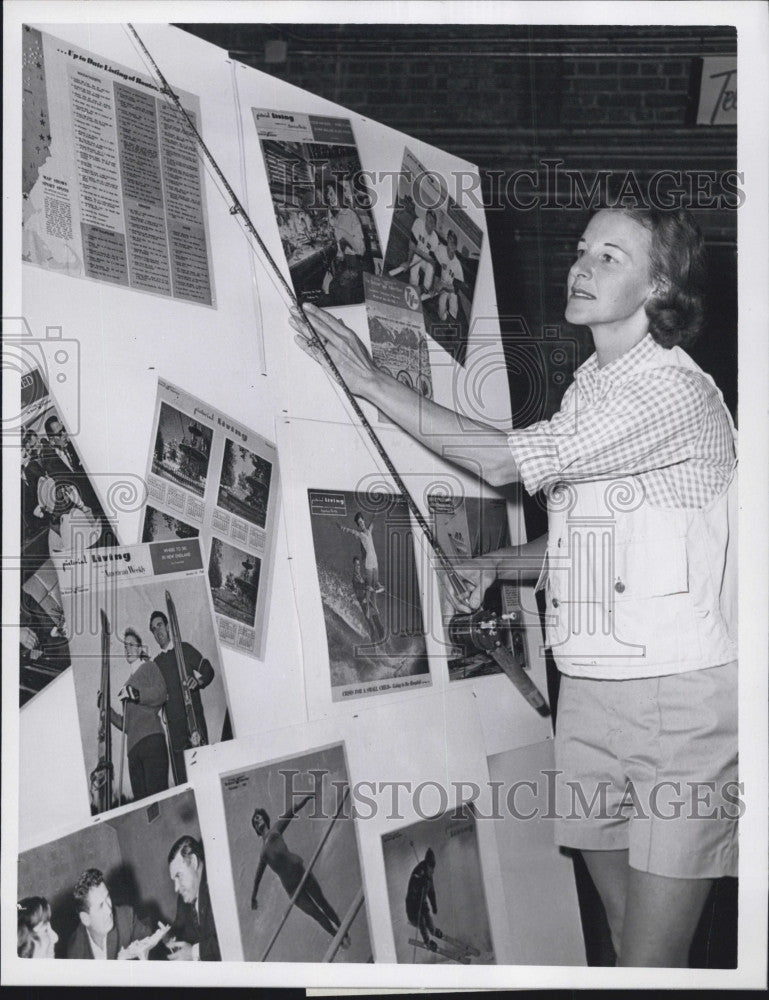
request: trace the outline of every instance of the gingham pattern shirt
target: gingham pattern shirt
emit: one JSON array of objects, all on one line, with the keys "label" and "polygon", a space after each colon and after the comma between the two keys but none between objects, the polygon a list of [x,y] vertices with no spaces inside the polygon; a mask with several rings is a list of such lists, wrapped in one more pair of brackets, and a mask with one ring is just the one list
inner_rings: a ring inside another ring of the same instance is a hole
[{"label": "gingham pattern shirt", "polygon": [[726,489],[736,463],[733,431],[717,388],[700,372],[670,365],[651,369],[646,366],[667,352],[648,334],[640,343],[617,359],[599,369],[595,353],[575,373],[575,379],[565,393],[560,409],[552,418],[509,433],[509,445],[526,490],[531,494],[541,489],[548,491],[561,482],[595,481],[635,475],[651,505],[668,508],[703,508]]}]

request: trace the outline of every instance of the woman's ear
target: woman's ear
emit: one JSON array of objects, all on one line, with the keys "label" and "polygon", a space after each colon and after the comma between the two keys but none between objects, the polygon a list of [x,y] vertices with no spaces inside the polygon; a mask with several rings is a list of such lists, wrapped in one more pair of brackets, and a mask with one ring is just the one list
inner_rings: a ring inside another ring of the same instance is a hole
[{"label": "woman's ear", "polygon": [[670,289],[670,282],[668,278],[664,276],[655,279],[652,288],[652,297],[657,298],[663,298],[669,295]]}]

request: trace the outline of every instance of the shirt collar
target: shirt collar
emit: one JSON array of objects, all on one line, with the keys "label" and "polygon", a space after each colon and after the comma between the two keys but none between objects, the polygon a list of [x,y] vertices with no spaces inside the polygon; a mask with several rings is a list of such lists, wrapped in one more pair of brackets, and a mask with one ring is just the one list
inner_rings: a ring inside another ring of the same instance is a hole
[{"label": "shirt collar", "polygon": [[599,380],[611,381],[634,370],[641,365],[656,358],[663,349],[648,332],[641,341],[629,350],[603,367],[598,366],[597,354],[593,353],[575,372],[575,379],[585,379],[592,382]]}]

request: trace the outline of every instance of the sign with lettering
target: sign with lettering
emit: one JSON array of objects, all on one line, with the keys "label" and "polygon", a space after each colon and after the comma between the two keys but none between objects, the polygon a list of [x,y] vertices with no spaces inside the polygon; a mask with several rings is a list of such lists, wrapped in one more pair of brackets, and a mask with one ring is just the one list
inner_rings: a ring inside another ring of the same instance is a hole
[{"label": "sign with lettering", "polygon": [[698,109],[696,123],[704,125],[737,125],[737,63],[736,56],[723,56],[703,57]]}]

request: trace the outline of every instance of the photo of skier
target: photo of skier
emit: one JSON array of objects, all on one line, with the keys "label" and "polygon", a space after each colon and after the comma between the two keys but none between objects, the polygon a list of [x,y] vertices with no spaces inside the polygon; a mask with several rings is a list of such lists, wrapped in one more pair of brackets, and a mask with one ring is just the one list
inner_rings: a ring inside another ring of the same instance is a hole
[{"label": "photo of skier", "polygon": [[435,963],[496,964],[491,938],[477,836],[475,814],[470,806],[459,806],[435,818],[422,821],[383,836],[382,842],[391,918],[398,962],[416,964]]}]

